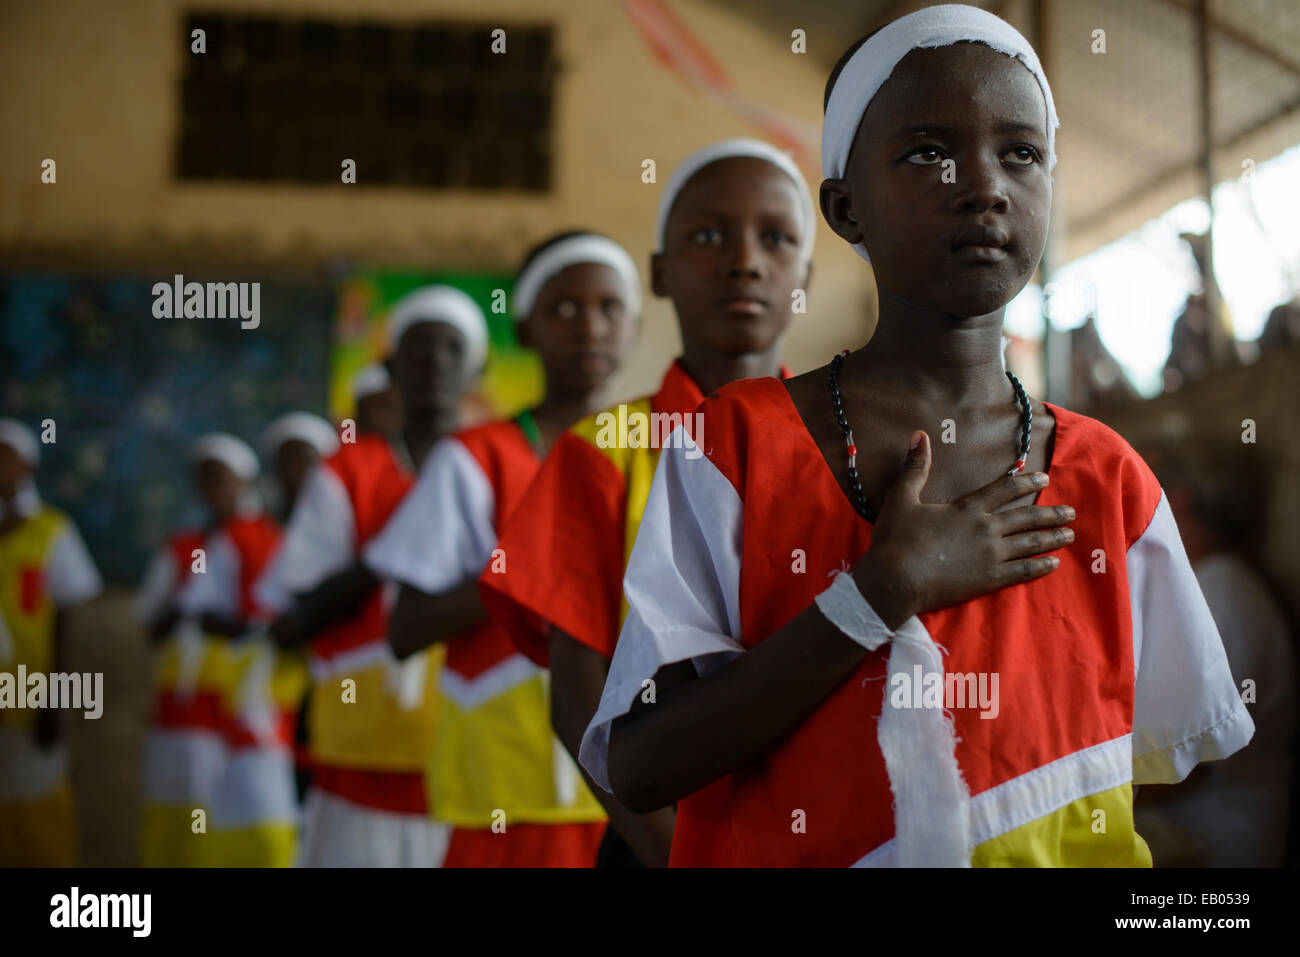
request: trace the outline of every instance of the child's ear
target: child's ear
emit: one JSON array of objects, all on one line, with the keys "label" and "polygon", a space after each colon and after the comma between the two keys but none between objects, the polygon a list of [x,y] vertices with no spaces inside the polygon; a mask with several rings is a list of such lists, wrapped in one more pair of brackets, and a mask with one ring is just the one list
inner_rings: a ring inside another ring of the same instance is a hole
[{"label": "child's ear", "polygon": [[847,181],[843,179],[825,179],[821,185],[819,195],[821,211],[826,221],[837,234],[852,245],[863,242],[863,230],[857,219],[850,190]]},{"label": "child's ear", "polygon": [[650,268],[651,289],[656,296],[660,298],[668,297],[666,278],[666,266],[663,255],[658,252],[651,255]]}]

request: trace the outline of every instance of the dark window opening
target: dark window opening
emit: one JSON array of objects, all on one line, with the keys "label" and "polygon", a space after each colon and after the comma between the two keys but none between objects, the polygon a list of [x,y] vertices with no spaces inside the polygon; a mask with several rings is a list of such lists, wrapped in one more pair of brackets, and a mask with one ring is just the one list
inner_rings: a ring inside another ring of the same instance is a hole
[{"label": "dark window opening", "polygon": [[[557,72],[550,26],[506,26],[507,54],[492,54],[492,31],[502,25],[418,23],[395,25],[369,21],[290,20],[196,13],[187,17],[176,169],[179,180],[340,184],[344,159],[356,161],[358,187],[382,185],[445,189],[547,191],[551,182],[551,121],[554,80]],[[192,30],[205,30],[206,53],[191,53]]]}]

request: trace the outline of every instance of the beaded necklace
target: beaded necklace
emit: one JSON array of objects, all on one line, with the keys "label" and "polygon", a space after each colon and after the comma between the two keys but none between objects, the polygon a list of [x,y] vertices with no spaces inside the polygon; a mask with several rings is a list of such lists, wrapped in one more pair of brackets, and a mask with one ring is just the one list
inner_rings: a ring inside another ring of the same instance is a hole
[{"label": "beaded necklace", "polygon": [[[843,359],[849,354],[849,350],[845,350],[834,357],[830,366],[829,378],[833,408],[837,421],[843,432],[848,454],[848,474],[857,512],[869,522],[875,523],[877,516],[876,510],[866,501],[856,466],[857,446],[843,410],[842,399],[838,384],[838,375]],[[1022,413],[1019,456],[1007,474],[1012,475],[1024,470],[1029,452],[1032,423],[1032,410],[1022,385],[1016,376],[1008,370],[1006,374],[1012,385],[1015,400]]]}]

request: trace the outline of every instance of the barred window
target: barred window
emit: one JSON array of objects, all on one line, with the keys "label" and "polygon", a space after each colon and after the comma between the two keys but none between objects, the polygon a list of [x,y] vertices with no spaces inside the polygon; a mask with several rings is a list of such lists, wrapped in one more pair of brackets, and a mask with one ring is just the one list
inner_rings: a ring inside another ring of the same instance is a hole
[{"label": "barred window", "polygon": [[[295,20],[193,13],[187,19],[175,169],[180,180],[339,184],[343,160],[355,160],[358,187],[383,185],[443,189],[545,191],[550,188],[552,95],[556,71],[550,25],[403,23],[309,19]],[[505,29],[506,53],[492,53],[492,30]],[[193,30],[204,30],[205,53],[192,53]]]}]

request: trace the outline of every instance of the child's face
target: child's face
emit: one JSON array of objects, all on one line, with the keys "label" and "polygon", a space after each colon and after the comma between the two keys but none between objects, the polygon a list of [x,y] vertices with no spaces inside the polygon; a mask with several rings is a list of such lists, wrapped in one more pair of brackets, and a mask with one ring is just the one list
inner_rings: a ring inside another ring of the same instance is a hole
[{"label": "child's face", "polygon": [[396,389],[390,388],[371,394],[357,401],[356,420],[358,429],[363,432],[376,433],[387,436],[394,436],[400,431],[402,423],[402,407]]},{"label": "child's face", "polygon": [[532,312],[520,328],[522,342],[538,352],[545,368],[548,391],[567,396],[583,396],[600,388],[620,367],[623,356],[635,337],[637,317],[629,311],[625,285],[616,270],[607,265],[595,263],[577,263],[562,270],[547,281],[539,292]]},{"label": "child's face", "polygon": [[218,521],[223,521],[235,515],[238,509],[239,500],[245,488],[245,483],[225,464],[214,459],[206,459],[197,464],[196,481],[201,497]]},{"label": "child's face", "polygon": [[805,231],[813,225],[803,223],[797,186],[779,169],[761,158],[733,157],[709,164],[694,175],[677,196],[666,223],[663,253],[652,257],[653,292],[672,298],[685,343],[731,356],[766,350],[784,333],[792,317],[792,291],[807,286],[808,268],[800,253]]},{"label": "child's face", "polygon": [[277,479],[287,503],[295,501],[310,471],[319,462],[319,455],[315,447],[305,441],[297,440],[289,440],[282,443],[276,453],[276,467]]},{"label": "child's face", "polygon": [[[961,43],[947,47],[912,51],[902,60],[867,108],[856,136],[844,181],[828,181],[823,188],[823,209],[836,232],[852,242],[865,240],[878,285],[904,300],[951,316],[970,317],[991,314],[1004,306],[1028,283],[1041,257],[1047,232],[1051,198],[1045,102],[1035,78],[1023,64],[980,43]],[[972,246],[969,231],[981,227],[991,230]]]},{"label": "child's face", "polygon": [[405,412],[411,417],[447,413],[456,410],[476,371],[467,368],[467,343],[464,335],[457,327],[443,321],[419,321],[406,329],[397,345],[391,365],[392,375]]}]

